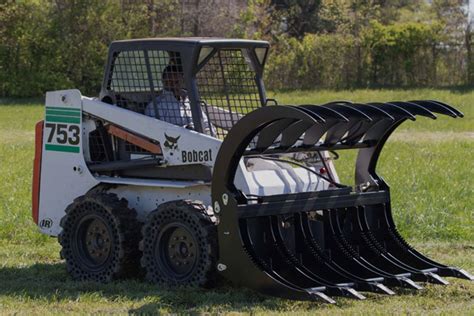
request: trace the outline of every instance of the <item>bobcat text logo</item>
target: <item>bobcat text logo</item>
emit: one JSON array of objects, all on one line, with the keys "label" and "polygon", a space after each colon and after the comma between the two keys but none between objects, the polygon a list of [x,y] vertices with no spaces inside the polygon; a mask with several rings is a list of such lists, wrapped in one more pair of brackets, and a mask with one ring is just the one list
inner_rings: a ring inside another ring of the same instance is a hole
[{"label": "bobcat text logo", "polygon": [[177,143],[181,135],[180,135],[177,137],[172,137],[168,136],[165,132],[164,136],[165,134],[166,141],[164,142],[164,146],[172,150],[174,150],[178,148],[178,144]]},{"label": "bobcat text logo", "polygon": [[40,221],[39,226],[41,228],[51,228],[53,224],[53,221],[49,218],[45,218]]},{"label": "bobcat text logo", "polygon": [[212,152],[210,148],[209,150],[199,151],[194,150],[190,151],[182,151],[182,162],[203,162],[212,161]]}]

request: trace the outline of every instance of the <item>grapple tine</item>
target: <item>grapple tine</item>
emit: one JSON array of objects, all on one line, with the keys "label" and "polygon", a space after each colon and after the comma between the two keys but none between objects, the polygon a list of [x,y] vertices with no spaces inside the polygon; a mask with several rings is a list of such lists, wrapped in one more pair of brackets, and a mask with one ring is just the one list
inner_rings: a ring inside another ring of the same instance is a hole
[{"label": "grapple tine", "polygon": [[385,118],[389,119],[393,121],[395,119],[390,113],[383,109],[384,108],[374,106],[370,104],[351,103],[353,104],[347,104],[347,106],[357,109],[364,113],[373,119],[376,118]]},{"label": "grapple tine", "polygon": [[324,125],[314,125],[308,129],[304,135],[303,142],[303,146],[307,147],[314,146],[321,138],[327,130],[329,128],[333,126],[339,122],[333,121],[329,122],[331,123],[327,123]]},{"label": "grapple tine", "polygon": [[326,138],[324,140],[324,145],[329,147],[333,146],[338,143],[351,128],[357,123],[353,121],[348,122],[350,123],[338,124],[337,124],[329,129],[327,132]]},{"label": "grapple tine", "polygon": [[[253,229],[244,228],[244,232],[249,236],[256,261],[260,263],[264,267],[294,286],[315,291],[327,293],[329,295],[349,297],[359,299],[363,296],[355,291],[350,289],[349,284],[342,285],[332,284],[308,270],[302,265],[298,261],[289,251],[284,244],[279,228],[279,219],[275,216],[267,216],[254,219],[245,220],[244,224],[249,228],[253,226]],[[253,222],[253,224],[248,223]]]},{"label": "grapple tine", "polygon": [[[237,227],[226,227],[230,229],[234,229],[236,234],[231,234],[229,230],[223,233],[230,238],[226,241],[230,246],[233,242],[235,247],[224,252],[224,259],[226,256],[226,252],[232,251],[227,257],[236,260],[235,264],[226,266],[226,269],[220,272],[236,284],[241,284],[262,292],[266,294],[285,298],[289,298],[301,300],[322,300],[328,303],[334,303],[334,301],[326,295],[321,292],[326,289],[323,287],[305,289],[293,284],[277,273],[262,260],[260,258],[253,247],[249,234],[246,223],[241,223],[240,228],[240,232]],[[239,247],[237,237],[240,233],[242,243]],[[246,251],[243,254],[242,250]],[[232,216],[233,214],[227,214]]]},{"label": "grapple tine", "polygon": [[[389,282],[388,285],[399,286],[404,286],[404,280],[410,278],[411,273],[404,271],[400,271],[397,273],[387,272],[384,267],[374,265],[369,258],[361,254],[359,251],[364,250],[357,244],[355,249],[351,244],[351,240],[345,237],[345,235],[339,219],[341,216],[339,209],[332,209],[330,210],[324,210],[323,215],[326,219],[326,224],[330,226],[329,229],[325,229],[325,234],[329,233],[335,236],[339,247],[342,248],[345,255],[354,259],[357,259],[358,262],[371,271],[385,278]],[[361,245],[369,247],[372,245]]]},{"label": "grapple tine", "polygon": [[439,102],[427,100],[417,100],[408,102],[416,104],[423,106],[433,112],[450,116],[454,118],[457,118],[461,113],[448,105]]},{"label": "grapple tine", "polygon": [[309,105],[304,105],[297,107],[310,115],[318,117],[323,117],[325,120],[324,124],[318,125],[314,125],[308,129],[304,135],[303,146],[313,146],[320,140],[322,136],[337,124],[340,126],[344,126],[350,121],[345,116],[338,112],[332,109],[321,106]]},{"label": "grapple tine", "polygon": [[373,102],[367,104],[383,109],[393,117],[400,118],[406,118],[411,120],[414,121],[416,120],[416,116],[407,110],[395,104],[389,103],[381,103]]},{"label": "grapple tine", "polygon": [[[334,126],[328,130],[326,138],[324,142],[325,146],[331,146],[341,141],[346,133],[349,134],[343,139],[347,139],[353,136],[354,132],[363,127],[368,126],[372,119],[368,114],[356,107],[353,107],[351,103],[347,103],[328,103],[323,106],[327,108],[330,108],[348,118],[349,122],[343,125],[341,124]],[[361,132],[361,137],[363,136],[363,132]]]},{"label": "grapple tine", "polygon": [[345,116],[350,119],[352,118],[356,118],[368,121],[370,121],[373,119],[365,112],[367,111],[362,110],[358,107],[354,107],[352,103],[341,103],[338,102],[334,103],[328,103],[323,106],[331,108],[341,113]]},{"label": "grapple tine", "polygon": [[354,144],[360,141],[365,135],[369,129],[378,124],[383,120],[387,120],[394,121],[395,119],[393,116],[383,109],[369,104],[350,103],[352,104],[346,104],[346,106],[351,107],[365,114],[372,119],[369,121],[359,121],[358,124],[353,125],[349,131],[346,137],[340,141],[345,144]]},{"label": "grapple tine", "polygon": [[[317,271],[334,283],[354,282],[354,288],[359,290],[387,294],[392,294],[392,291],[385,287],[379,287],[380,284],[373,279],[364,279],[345,270],[335,262],[327,257],[323,252],[321,248],[313,237],[309,225],[306,212],[302,214],[295,214],[295,239],[300,242],[296,242],[296,252],[300,254],[301,258],[302,264],[306,266],[313,271]],[[379,278],[378,281],[382,282],[384,278]]]},{"label": "grapple tine", "polygon": [[349,120],[346,116],[334,109],[333,108],[322,105],[305,104],[300,106],[302,108],[306,108],[326,118],[326,120],[331,119],[333,119],[342,122],[349,122]]},{"label": "grapple tine", "polygon": [[283,149],[288,148],[294,145],[307,130],[314,125],[309,122],[302,121],[298,121],[298,122],[292,124],[285,129],[282,133],[281,141],[279,146]]},{"label": "grapple tine", "polygon": [[414,115],[419,115],[427,117],[432,119],[436,119],[437,117],[428,109],[421,105],[409,102],[393,101],[389,102],[386,103],[389,104],[396,105],[408,111]]},{"label": "grapple tine", "polygon": [[298,109],[303,111],[308,114],[317,118],[322,116],[325,120],[324,124],[318,125],[314,125],[308,129],[304,136],[303,141],[303,146],[312,146],[317,143],[326,132],[331,136],[333,130],[341,130],[340,135],[335,137],[342,137],[349,126],[349,121],[346,117],[335,110],[329,108],[312,105],[303,105],[298,107]]},{"label": "grapple tine", "polygon": [[391,273],[411,273],[411,278],[415,281],[420,281],[438,284],[446,284],[447,282],[431,271],[421,270],[409,265],[400,260],[395,256],[384,246],[386,244],[378,240],[371,231],[369,222],[376,226],[383,219],[375,215],[383,213],[384,206],[370,206],[365,207],[359,207],[357,210],[358,218],[355,218],[349,221],[352,227],[352,235],[347,239],[353,242],[359,241],[361,243],[356,245],[364,253],[366,258],[371,258],[370,262],[377,266],[378,266]]},{"label": "grapple tine", "polygon": [[461,118],[464,117],[464,114],[455,108],[443,102],[435,100],[426,100],[428,101],[440,104],[449,109],[453,112],[456,113],[457,116]]},{"label": "grapple tine", "polygon": [[[288,238],[283,238],[282,225],[282,221],[283,219],[277,216],[271,216],[271,223],[273,242],[278,245],[280,254],[286,258],[288,264],[295,267],[313,281],[315,281],[325,286],[327,294],[335,296],[342,296],[357,299],[364,299],[366,298],[355,290],[351,288],[354,284],[351,282],[335,282],[326,278],[329,276],[321,277],[321,271],[308,268],[307,266],[296,257],[295,253],[290,250],[286,245],[285,240],[294,241],[295,244],[298,244],[304,241],[298,239],[299,236],[296,233],[296,228],[293,223],[287,222],[290,227],[286,229],[290,231],[284,236]],[[290,247],[294,248],[298,245],[292,245]]]},{"label": "grapple tine", "polygon": [[[368,226],[365,230],[369,231],[375,244],[382,245],[378,248],[383,249],[384,253],[394,262],[416,272],[414,278],[431,282],[444,284],[446,282],[437,277],[433,277],[430,273],[435,273],[439,276],[458,276],[448,267],[438,263],[424,256],[410,246],[400,235],[397,230],[392,215],[390,203],[386,203],[383,205],[379,206],[380,210],[371,214],[372,219],[368,221]],[[378,138],[379,141],[375,147],[360,149],[356,164],[356,183],[369,183],[373,184],[375,189],[389,191],[389,188],[382,178],[377,175],[375,168],[382,148],[389,137],[398,126],[403,123],[406,117],[400,117],[395,121],[378,130],[374,129],[369,131],[367,137],[370,138]],[[431,112],[427,109],[428,105],[423,106],[409,102],[392,102],[390,103],[405,108],[413,114],[431,117]],[[448,111],[434,104],[432,109]]]},{"label": "grapple tine", "polygon": [[[281,238],[277,238],[279,233],[274,229],[274,219],[270,216],[244,220],[243,225],[248,226],[244,228],[249,237],[251,242],[251,246],[254,250],[255,259],[263,266],[277,274],[287,282],[301,288],[309,288],[320,291],[328,291],[327,285],[304,272],[294,259],[290,257],[281,241]],[[338,293],[333,291],[330,295]]]},{"label": "grapple tine", "polygon": [[474,276],[462,269],[451,267],[447,267],[445,268],[440,268],[441,271],[446,271],[446,272],[442,274],[445,276],[451,276],[472,281],[474,281]]},{"label": "grapple tine", "polygon": [[283,130],[295,122],[295,119],[281,119],[283,120],[278,120],[270,124],[262,130],[259,134],[258,139],[256,145],[256,150],[262,152],[272,145],[275,141],[281,134]]}]

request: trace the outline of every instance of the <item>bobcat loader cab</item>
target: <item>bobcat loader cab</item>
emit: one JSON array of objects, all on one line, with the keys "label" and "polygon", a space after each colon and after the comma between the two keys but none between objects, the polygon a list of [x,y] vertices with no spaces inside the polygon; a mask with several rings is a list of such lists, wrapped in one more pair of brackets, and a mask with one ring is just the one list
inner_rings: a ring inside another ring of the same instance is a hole
[{"label": "bobcat loader cab", "polygon": [[[207,285],[219,273],[238,284],[242,284],[272,295],[297,299],[321,299],[330,303],[334,302],[328,295],[364,298],[357,290],[393,294],[385,285],[421,288],[414,281],[445,283],[441,276],[472,277],[465,271],[434,262],[409,247],[398,234],[391,216],[389,187],[374,171],[382,147],[391,132],[405,120],[414,120],[416,115],[436,118],[434,112],[460,118],[463,114],[442,102],[422,101],[361,104],[339,101],[322,105],[276,106],[276,101],[266,98],[262,77],[269,45],[262,41],[198,38],[120,40],[111,44],[99,99],[82,96],[78,90],[47,92],[45,121],[37,123],[33,189],[33,218],[43,233],[58,237],[69,273],[76,279],[106,282],[135,273],[142,267],[148,280],[160,285]],[[329,151],[354,149],[359,151],[356,167],[355,187],[340,184]],[[183,81],[178,92],[175,88],[172,102],[181,102],[180,110],[168,108],[170,91],[166,88],[170,68]]]}]

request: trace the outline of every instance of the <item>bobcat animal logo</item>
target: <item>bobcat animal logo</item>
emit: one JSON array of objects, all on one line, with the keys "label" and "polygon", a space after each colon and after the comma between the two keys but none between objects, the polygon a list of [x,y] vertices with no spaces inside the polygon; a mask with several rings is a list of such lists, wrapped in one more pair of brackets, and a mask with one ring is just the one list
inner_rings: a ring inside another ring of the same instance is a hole
[{"label": "bobcat animal logo", "polygon": [[165,134],[166,141],[164,142],[164,146],[172,150],[174,150],[178,148],[178,144],[177,143],[181,135],[180,135],[177,137],[172,137],[168,136],[165,132],[164,136]]}]

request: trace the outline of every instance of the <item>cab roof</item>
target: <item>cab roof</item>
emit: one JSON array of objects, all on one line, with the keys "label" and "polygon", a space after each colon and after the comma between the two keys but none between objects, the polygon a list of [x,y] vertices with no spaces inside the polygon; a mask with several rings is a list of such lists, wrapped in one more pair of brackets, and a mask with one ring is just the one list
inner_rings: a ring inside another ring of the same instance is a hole
[{"label": "cab roof", "polygon": [[269,47],[269,43],[266,41],[251,40],[243,39],[215,38],[217,37],[179,37],[173,38],[150,38],[136,39],[120,40],[112,42],[110,46],[111,49],[121,49],[133,47],[142,47],[159,46],[163,45],[168,47],[173,45],[180,46],[187,46],[191,47],[202,46],[235,48],[242,48]]}]

